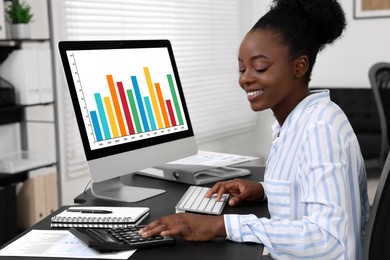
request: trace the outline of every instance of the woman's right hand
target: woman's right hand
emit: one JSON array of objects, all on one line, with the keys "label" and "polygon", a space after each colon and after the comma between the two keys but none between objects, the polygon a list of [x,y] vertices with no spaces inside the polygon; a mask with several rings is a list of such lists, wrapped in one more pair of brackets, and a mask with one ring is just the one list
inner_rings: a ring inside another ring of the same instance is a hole
[{"label": "woman's right hand", "polygon": [[221,181],[215,184],[205,196],[205,197],[210,198],[213,194],[217,193],[217,202],[221,199],[222,195],[227,193],[232,196],[229,202],[229,206],[234,206],[243,201],[259,201],[263,200],[264,194],[264,189],[261,183],[257,182],[250,181],[242,179],[234,179],[227,181]]}]

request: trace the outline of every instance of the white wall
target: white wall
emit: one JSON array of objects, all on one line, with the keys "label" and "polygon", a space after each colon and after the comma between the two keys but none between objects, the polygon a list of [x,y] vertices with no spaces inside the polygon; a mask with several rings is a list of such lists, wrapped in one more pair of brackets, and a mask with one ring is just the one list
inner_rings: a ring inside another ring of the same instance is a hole
[{"label": "white wall", "polygon": [[328,46],[319,56],[313,74],[312,86],[336,86],[357,87],[370,88],[368,76],[369,68],[374,64],[381,61],[385,61],[390,62],[390,18],[366,19],[353,19],[353,1],[349,0],[341,0],[341,2],[346,14],[348,22],[347,28],[342,38],[335,42],[333,46]]}]

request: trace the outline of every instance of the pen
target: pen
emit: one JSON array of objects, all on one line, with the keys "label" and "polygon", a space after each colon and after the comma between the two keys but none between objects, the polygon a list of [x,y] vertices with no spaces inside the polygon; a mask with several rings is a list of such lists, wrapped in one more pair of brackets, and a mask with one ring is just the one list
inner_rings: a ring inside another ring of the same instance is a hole
[{"label": "pen", "polygon": [[112,213],[112,211],[104,210],[95,210],[79,209],[67,209],[68,212],[77,212],[84,213],[101,214],[108,214]]}]

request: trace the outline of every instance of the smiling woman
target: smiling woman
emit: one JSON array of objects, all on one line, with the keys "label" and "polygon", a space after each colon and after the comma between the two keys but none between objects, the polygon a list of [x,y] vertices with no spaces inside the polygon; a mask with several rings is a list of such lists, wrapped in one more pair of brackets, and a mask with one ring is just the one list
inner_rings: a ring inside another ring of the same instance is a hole
[{"label": "smiling woman", "polygon": [[276,118],[273,128],[273,142],[266,165],[264,182],[260,183],[239,179],[216,183],[205,196],[210,197],[216,192],[217,199],[227,192],[231,195],[229,206],[235,206],[241,202],[267,200],[270,218],[259,218],[254,215],[228,215],[214,217],[189,214],[176,214],[160,218],[147,225],[141,232],[142,236],[147,237],[156,234],[182,237],[188,240],[210,240],[216,237],[223,237],[236,242],[251,242],[263,244],[275,259],[360,259],[362,246],[361,241],[368,218],[369,210],[365,167],[357,138],[344,112],[330,100],[329,91],[325,90],[310,92],[308,87],[312,71],[318,52],[341,36],[346,24],[343,10],[337,0],[274,0],[270,11],[263,16],[245,36],[239,49],[240,86],[246,92],[253,111],[272,110]]},{"label": "smiling woman", "polygon": [[[254,111],[261,111],[271,108],[279,122],[282,125],[285,119],[294,107],[309,94],[306,81],[301,79],[308,72],[308,61],[306,56],[294,62],[290,59],[290,49],[284,45],[279,37],[275,37],[275,32],[268,30],[262,30],[254,30],[248,33],[242,42],[239,54],[240,80],[239,78],[240,85],[247,93],[251,106]],[[262,42],[262,44],[253,44],[258,42]]]}]

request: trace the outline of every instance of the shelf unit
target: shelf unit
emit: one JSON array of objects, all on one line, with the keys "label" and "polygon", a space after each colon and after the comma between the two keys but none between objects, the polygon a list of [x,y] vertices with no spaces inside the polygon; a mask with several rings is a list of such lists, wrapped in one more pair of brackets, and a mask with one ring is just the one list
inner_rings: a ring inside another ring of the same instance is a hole
[{"label": "shelf unit", "polygon": [[[52,134],[51,129],[56,127],[55,116],[51,109],[55,107],[55,102],[43,103],[51,100],[47,96],[39,101],[34,101],[24,102],[32,105],[14,104],[5,99],[0,106],[0,126],[8,133],[6,125],[10,125],[12,131],[15,126],[15,133],[13,136],[17,144],[12,145],[12,140],[9,148],[4,146],[0,155],[0,245],[4,243],[15,236],[17,232],[17,211],[18,213],[16,194],[16,190],[22,190],[36,175],[45,174],[46,169],[50,172],[54,166],[57,166],[56,157],[50,158],[58,152],[50,145],[56,146],[56,133],[54,129],[53,136],[55,139],[51,139]],[[4,66],[8,66],[11,53],[16,50],[35,49],[44,50],[49,49],[49,57],[52,62],[53,59],[51,37],[50,17],[49,16],[50,1],[46,0],[40,1],[34,1],[26,0],[26,3],[30,5],[35,17],[31,26],[31,39],[16,39],[10,38],[10,34],[6,34],[5,39],[0,39],[0,63]],[[0,81],[5,88],[14,85],[18,89],[19,83],[13,80],[7,78],[12,75],[7,71],[2,74],[6,80]],[[37,86],[52,86],[54,90],[54,70],[51,75],[53,76],[53,82],[48,81],[43,84]],[[16,77],[23,77],[23,73],[28,73],[30,70],[24,72],[20,70]],[[10,4],[11,0],[0,0],[4,2],[4,7]],[[5,67],[4,68],[12,68],[12,73],[19,68]],[[14,154],[17,155],[21,153],[22,157],[13,157]],[[7,136],[0,136],[3,140],[7,140]],[[43,167],[43,171],[33,171]],[[3,24],[6,32],[8,32],[8,28]],[[43,160],[37,159],[38,154]],[[39,151],[44,151],[42,157]],[[30,198],[25,202],[30,204]],[[41,63],[36,67],[41,68]],[[26,74],[25,80],[29,80]],[[28,158],[22,156],[28,154]],[[49,124],[46,128],[45,124]]]},{"label": "shelf unit", "polygon": [[[29,162],[21,167],[14,167],[12,171],[4,171],[5,167],[1,167],[0,168],[0,246],[19,233],[17,222],[17,211],[16,184],[25,182],[29,177],[29,172],[38,169],[56,165],[56,161],[44,160],[34,160],[33,163],[28,159],[21,157],[19,161],[15,159],[15,165],[19,162]],[[0,126],[12,124],[19,124],[21,151],[28,151],[28,127],[27,123],[29,122],[26,118],[26,109],[33,106],[40,106],[53,105],[54,101],[49,103],[40,103],[29,105],[21,105],[17,104],[8,106],[0,106]],[[5,61],[10,54],[15,50],[21,49],[26,42],[46,42],[50,39],[20,39],[16,40],[0,40],[0,64]],[[4,166],[6,161],[0,159],[0,165],[2,162]]]}]

